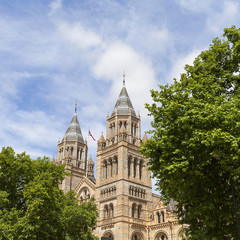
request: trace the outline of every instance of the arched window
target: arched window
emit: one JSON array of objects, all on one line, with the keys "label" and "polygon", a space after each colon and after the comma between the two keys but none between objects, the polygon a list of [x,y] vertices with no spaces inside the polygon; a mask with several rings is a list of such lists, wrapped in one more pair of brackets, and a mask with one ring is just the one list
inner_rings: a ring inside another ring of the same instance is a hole
[{"label": "arched window", "polygon": [[105,170],[104,168],[105,172],[105,178],[109,177],[108,176],[107,171],[107,161],[104,161],[104,166]]},{"label": "arched window", "polygon": [[160,215],[158,211],[156,214],[157,216],[157,220],[159,224],[160,222]]},{"label": "arched window", "polygon": [[79,197],[81,201],[88,202],[88,201],[90,198],[90,192],[88,188],[87,187],[83,187],[80,191],[79,193]]},{"label": "arched window", "polygon": [[82,154],[83,150],[81,148],[80,150],[80,161],[82,158]]},{"label": "arched window", "polygon": [[142,206],[140,205],[138,205],[138,219],[142,218],[141,217],[141,214]]},{"label": "arched window", "polygon": [[128,159],[128,177],[130,177],[131,173],[131,162],[132,160],[130,156]]},{"label": "arched window", "polygon": [[112,218],[114,217],[114,208],[112,202],[109,206],[109,217]]},{"label": "arched window", "polygon": [[110,176],[108,177],[112,177],[113,175],[113,163],[111,158],[108,160],[109,162],[110,174],[109,172]]},{"label": "arched window", "polygon": [[104,208],[104,219],[108,219],[109,217],[109,212],[108,205],[105,205]]},{"label": "arched window", "polygon": [[168,238],[166,234],[162,232],[158,233],[157,236],[153,239],[156,240],[167,240]]},{"label": "arched window", "polygon": [[134,177],[136,177],[137,163],[137,159],[134,159]]},{"label": "arched window", "polygon": [[139,179],[143,178],[142,177],[142,172],[143,162],[144,161],[140,160],[139,167]]},{"label": "arched window", "polygon": [[132,206],[132,218],[136,217],[135,216],[136,207],[136,203],[133,203]]},{"label": "arched window", "polygon": [[163,210],[161,213],[162,217],[162,222],[165,222],[165,218]]},{"label": "arched window", "polygon": [[116,165],[115,168],[115,174],[118,175],[118,159],[116,155],[114,158],[114,160]]}]

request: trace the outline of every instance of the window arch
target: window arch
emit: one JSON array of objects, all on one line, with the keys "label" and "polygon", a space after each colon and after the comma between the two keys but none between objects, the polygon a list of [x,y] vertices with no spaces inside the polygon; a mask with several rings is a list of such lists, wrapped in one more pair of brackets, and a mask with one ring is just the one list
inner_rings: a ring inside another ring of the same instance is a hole
[{"label": "window arch", "polygon": [[154,239],[155,240],[167,240],[168,238],[167,234],[164,232],[162,231],[158,233],[157,234]]},{"label": "window arch", "polygon": [[165,216],[163,210],[161,213],[162,218],[162,222],[165,222]]},{"label": "window arch", "polygon": [[143,234],[142,233],[137,231],[138,232],[134,232],[132,235],[131,240],[143,240],[144,238],[143,239]]},{"label": "window arch", "polygon": [[108,205],[105,205],[104,208],[104,219],[108,219],[109,215],[109,212]]},{"label": "window arch", "polygon": [[156,213],[157,217],[157,222],[160,223],[161,222],[160,217],[160,216],[159,212]]},{"label": "window arch", "polygon": [[112,202],[109,206],[109,218],[113,218],[114,216],[114,208]]},{"label": "window arch", "polygon": [[130,155],[128,158],[128,176],[129,178],[131,174],[131,170],[132,158]]},{"label": "window arch", "polygon": [[143,161],[144,160],[140,160],[139,165],[139,179],[143,178],[142,177]]},{"label": "window arch", "polygon": [[134,161],[134,172],[133,175],[135,179],[137,172],[137,163],[138,159],[135,158]]},{"label": "window arch", "polygon": [[89,187],[83,187],[80,191],[78,197],[79,195],[79,198],[80,200],[85,202],[89,201],[89,200],[91,196],[90,197],[90,192],[88,188]]},{"label": "window arch", "polygon": [[142,205],[139,204],[138,207],[138,219],[142,218],[141,217]]},{"label": "window arch", "polygon": [[104,233],[103,236],[104,237],[109,238],[113,240],[114,240],[114,236],[112,232],[113,231],[108,231]]},{"label": "window arch", "polygon": [[136,216],[136,212],[135,214],[136,208],[136,203],[133,203],[132,206],[132,218],[135,218]]}]

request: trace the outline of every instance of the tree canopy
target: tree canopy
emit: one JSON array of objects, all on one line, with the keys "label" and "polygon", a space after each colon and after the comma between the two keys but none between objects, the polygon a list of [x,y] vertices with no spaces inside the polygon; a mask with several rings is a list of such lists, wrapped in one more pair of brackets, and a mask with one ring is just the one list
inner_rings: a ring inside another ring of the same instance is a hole
[{"label": "tree canopy", "polygon": [[5,240],[21,240],[25,239],[32,240],[63,240],[67,239],[78,240],[93,240],[97,238],[91,232],[96,225],[97,211],[96,206],[92,200],[87,203],[79,203],[73,191],[64,194],[58,187],[59,182],[64,179],[65,175],[64,169],[64,165],[56,165],[51,163],[47,158],[31,160],[29,156],[24,153],[20,154],[16,154],[12,148],[9,147],[1,149],[0,158],[0,239]]},{"label": "tree canopy", "polygon": [[151,131],[152,135],[148,141],[143,145],[141,150],[144,155],[150,158],[150,169],[158,180],[157,184],[163,198],[167,202],[173,199],[177,202],[177,214],[181,223],[189,224],[190,239],[238,239],[238,232],[233,200],[232,190],[234,190],[237,206],[238,215],[240,215],[240,95],[240,77],[239,73],[240,61],[240,29],[233,27],[224,29],[224,39],[215,38],[207,51],[202,51],[192,64],[185,66],[186,73],[181,74],[180,79],[164,86],[159,86],[160,90],[150,90],[154,103],[145,105],[153,118]]}]

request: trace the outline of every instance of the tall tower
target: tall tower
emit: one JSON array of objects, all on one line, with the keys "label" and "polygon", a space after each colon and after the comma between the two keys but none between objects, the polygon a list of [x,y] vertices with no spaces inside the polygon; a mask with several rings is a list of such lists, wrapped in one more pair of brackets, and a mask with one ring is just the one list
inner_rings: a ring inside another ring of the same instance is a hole
[{"label": "tall tower", "polygon": [[63,191],[67,192],[70,190],[75,190],[78,186],[79,182],[82,178],[86,176],[87,170],[87,160],[88,148],[86,140],[84,142],[77,115],[77,105],[75,105],[75,112],[71,122],[61,142],[59,138],[56,163],[61,164],[66,163],[66,168],[65,166],[66,171],[70,173],[70,176],[66,176],[66,177],[62,182],[60,186]]},{"label": "tall tower", "polygon": [[146,167],[148,160],[138,152],[141,140],[141,133],[140,129],[141,125],[140,114],[136,115],[135,111],[133,107],[125,86],[125,76],[123,76],[123,86],[120,93],[111,116],[108,115],[107,120],[106,140],[102,134],[98,142],[96,180],[96,201],[99,211],[99,215],[98,224],[96,230],[96,234],[100,237],[109,237],[115,240],[139,240],[144,239],[147,234],[147,224],[151,221],[150,216],[152,209],[152,188],[150,174]]}]

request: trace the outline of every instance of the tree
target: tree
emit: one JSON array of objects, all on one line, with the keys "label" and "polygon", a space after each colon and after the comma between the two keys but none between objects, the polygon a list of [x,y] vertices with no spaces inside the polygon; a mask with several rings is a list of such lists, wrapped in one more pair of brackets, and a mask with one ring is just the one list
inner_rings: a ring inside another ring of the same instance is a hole
[{"label": "tree", "polygon": [[35,240],[47,240],[54,239],[62,240],[69,239],[78,240],[92,240],[97,238],[92,233],[92,229],[96,226],[97,210],[93,200],[87,203],[78,203],[74,192],[70,191],[65,195],[58,187],[59,182],[65,178],[64,165],[56,165],[51,163],[47,158],[31,160],[29,156],[24,153],[16,155],[12,148],[8,147],[1,150],[0,157],[0,239],[5,240],[18,240],[22,239]]},{"label": "tree", "polygon": [[160,91],[152,89],[151,93],[154,103],[145,105],[153,117],[151,135],[149,140],[142,146],[141,150],[144,155],[150,158],[150,169],[158,180],[157,185],[166,203],[173,199],[177,202],[177,209],[176,213],[181,223],[189,224],[190,239],[238,239],[238,231],[233,200],[233,189],[235,194],[237,214],[240,215],[240,90],[240,77],[239,73],[240,61],[240,30],[234,26],[224,30],[224,36],[228,40],[214,39],[208,50],[202,51],[192,64],[185,66],[186,73],[181,74],[180,81],[175,80],[171,85],[160,86]]}]

